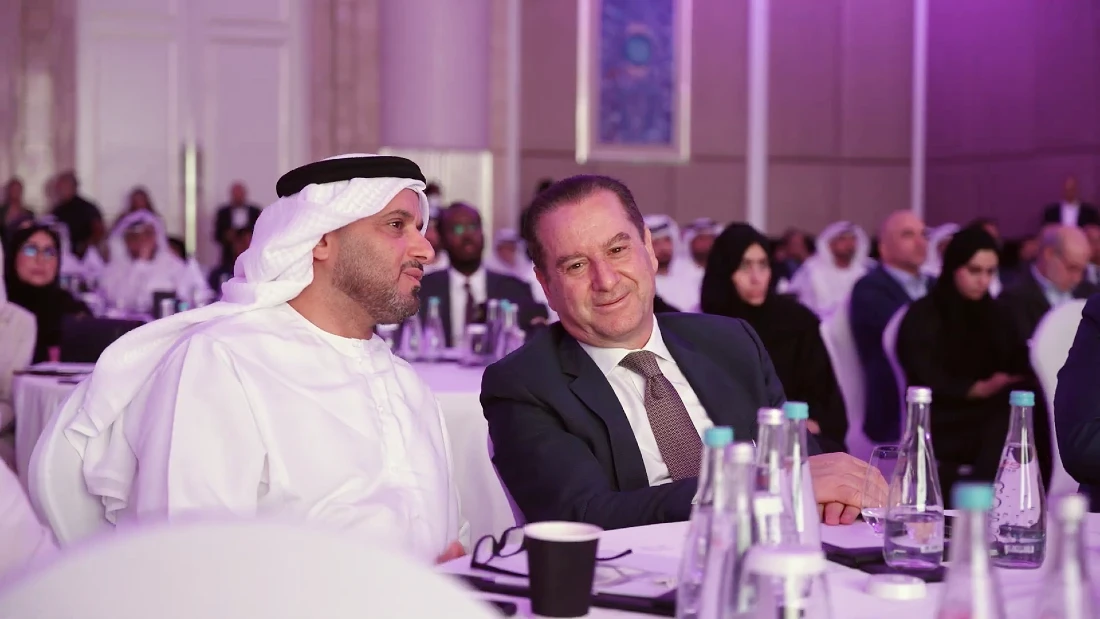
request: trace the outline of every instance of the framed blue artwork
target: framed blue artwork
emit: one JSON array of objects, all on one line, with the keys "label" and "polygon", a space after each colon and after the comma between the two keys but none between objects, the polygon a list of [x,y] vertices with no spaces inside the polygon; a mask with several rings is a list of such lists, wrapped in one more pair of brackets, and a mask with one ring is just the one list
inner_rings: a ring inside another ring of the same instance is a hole
[{"label": "framed blue artwork", "polygon": [[578,41],[577,160],[580,164],[590,160],[685,162],[690,156],[691,0],[578,0],[579,32]]}]

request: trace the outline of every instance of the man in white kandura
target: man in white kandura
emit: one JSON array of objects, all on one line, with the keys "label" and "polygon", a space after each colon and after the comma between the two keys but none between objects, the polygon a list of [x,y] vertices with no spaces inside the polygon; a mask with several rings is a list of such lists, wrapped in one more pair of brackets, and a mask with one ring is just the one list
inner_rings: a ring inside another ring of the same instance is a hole
[{"label": "man in white kandura", "polygon": [[146,312],[152,309],[154,292],[169,292],[189,302],[197,295],[208,294],[209,289],[202,274],[189,267],[187,263],[172,252],[161,219],[149,211],[132,212],[119,222],[109,239],[110,259],[99,280],[99,284],[105,298],[111,306],[131,311]]},{"label": "man in white kandura", "polygon": [[66,435],[82,454],[88,490],[104,499],[107,517],[117,524],[175,517],[201,512],[307,520],[357,532],[429,560],[460,556],[468,528],[460,521],[457,492],[452,482],[449,449],[439,405],[431,391],[406,362],[392,355],[385,341],[372,335],[375,325],[398,323],[417,312],[422,267],[434,254],[423,234],[428,214],[424,177],[416,164],[400,157],[349,155],[308,164],[284,175],[277,184],[279,200],[261,212],[251,246],[236,260],[234,277],[223,285],[223,301],[151,323],[124,336],[104,352],[92,375],[72,397],[84,400]]}]

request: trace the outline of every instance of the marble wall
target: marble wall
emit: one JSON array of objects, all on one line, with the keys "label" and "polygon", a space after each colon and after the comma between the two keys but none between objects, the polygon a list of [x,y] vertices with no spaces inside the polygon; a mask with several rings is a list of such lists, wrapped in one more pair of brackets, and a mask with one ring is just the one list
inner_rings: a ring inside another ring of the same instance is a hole
[{"label": "marble wall", "polygon": [[71,169],[75,164],[76,75],[75,70],[75,0],[10,0],[0,4],[0,180],[16,175],[24,179],[27,203],[40,209],[45,203],[44,188],[46,181],[58,170]]}]

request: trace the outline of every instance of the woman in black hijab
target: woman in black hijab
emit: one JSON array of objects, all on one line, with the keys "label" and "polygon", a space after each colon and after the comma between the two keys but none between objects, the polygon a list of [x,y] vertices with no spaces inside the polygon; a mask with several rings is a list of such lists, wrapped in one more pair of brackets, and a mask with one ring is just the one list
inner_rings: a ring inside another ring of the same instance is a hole
[{"label": "woman in black hijab", "polygon": [[11,233],[10,242],[5,247],[8,253],[5,257],[5,281],[9,301],[21,306],[34,314],[37,322],[37,335],[33,359],[34,364],[50,360],[50,349],[59,347],[61,342],[61,325],[63,316],[88,313],[88,308],[60,286],[59,280],[60,264],[60,241],[57,233],[49,226],[38,224],[30,224]]},{"label": "woman in black hijab", "polygon": [[[981,227],[968,227],[956,233],[944,251],[942,274],[928,295],[912,303],[900,324],[896,352],[909,384],[926,386],[932,389],[931,430],[943,491],[949,497],[950,487],[962,477],[991,481],[995,478],[1009,424],[1009,392],[1014,389],[1036,390],[1026,348],[1009,335],[1009,319],[991,297],[988,290],[998,268],[998,242]],[[1049,425],[1039,397],[1036,401],[1034,423],[1041,468],[1049,483],[1050,458]]]},{"label": "woman in black hijab", "polygon": [[818,317],[794,299],[776,295],[768,239],[748,224],[735,223],[728,226],[715,241],[708,259],[701,287],[701,308],[703,312],[743,319],[753,327],[768,353],[788,400],[808,402],[812,430],[824,451],[845,451],[845,437],[848,426],[845,408],[830,360],[820,334]]}]

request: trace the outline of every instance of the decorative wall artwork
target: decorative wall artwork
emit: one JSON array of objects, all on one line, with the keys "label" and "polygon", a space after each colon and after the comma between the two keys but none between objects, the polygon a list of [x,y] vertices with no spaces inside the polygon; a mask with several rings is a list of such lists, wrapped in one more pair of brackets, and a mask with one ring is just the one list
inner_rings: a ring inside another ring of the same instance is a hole
[{"label": "decorative wall artwork", "polygon": [[579,0],[579,47],[577,125],[577,160],[658,161],[686,161],[689,157],[690,57],[691,0]]}]

